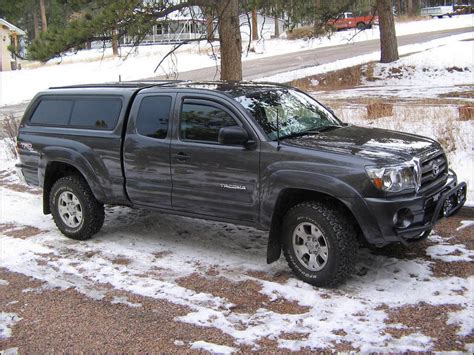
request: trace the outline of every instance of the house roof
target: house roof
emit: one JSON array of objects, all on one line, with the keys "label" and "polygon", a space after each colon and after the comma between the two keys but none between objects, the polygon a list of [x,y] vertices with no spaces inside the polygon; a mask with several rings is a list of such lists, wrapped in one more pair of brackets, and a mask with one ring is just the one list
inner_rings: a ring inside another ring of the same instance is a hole
[{"label": "house roof", "polygon": [[1,18],[0,19],[0,25],[2,25],[6,27],[12,32],[14,32],[19,35],[26,35],[25,31],[24,31],[17,27],[5,20]]}]

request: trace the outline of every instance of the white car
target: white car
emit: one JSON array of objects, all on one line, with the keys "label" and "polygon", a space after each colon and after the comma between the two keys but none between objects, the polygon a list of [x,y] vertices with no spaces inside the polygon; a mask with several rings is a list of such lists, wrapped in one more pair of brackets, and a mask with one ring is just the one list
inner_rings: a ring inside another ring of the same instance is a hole
[{"label": "white car", "polygon": [[454,9],[453,6],[437,6],[435,7],[426,7],[421,9],[421,16],[429,16],[433,17],[437,16],[438,18],[442,18],[443,16],[447,16],[451,17],[454,13]]}]

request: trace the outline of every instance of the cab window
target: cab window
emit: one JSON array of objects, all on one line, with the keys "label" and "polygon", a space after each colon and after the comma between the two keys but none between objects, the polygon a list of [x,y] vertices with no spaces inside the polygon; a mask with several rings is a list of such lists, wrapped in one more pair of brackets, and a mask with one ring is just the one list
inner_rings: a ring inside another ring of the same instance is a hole
[{"label": "cab window", "polygon": [[220,108],[204,104],[184,103],[182,107],[180,122],[180,138],[186,140],[207,142],[218,143],[218,138],[219,130],[224,127],[239,126],[233,117],[228,113]]},{"label": "cab window", "polygon": [[162,139],[166,138],[168,131],[169,119],[172,99],[168,96],[149,96],[142,99],[138,113],[136,126],[138,134],[157,139]]}]

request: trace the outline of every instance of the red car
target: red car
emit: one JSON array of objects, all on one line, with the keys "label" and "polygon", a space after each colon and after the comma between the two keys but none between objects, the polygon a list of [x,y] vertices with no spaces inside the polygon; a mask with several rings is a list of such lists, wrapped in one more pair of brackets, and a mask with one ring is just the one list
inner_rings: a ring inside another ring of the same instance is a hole
[{"label": "red car", "polygon": [[360,30],[363,30],[367,28],[371,28],[373,24],[378,25],[379,19],[378,21],[378,16],[371,16],[373,15],[354,17],[352,12],[344,12],[339,19],[329,20],[329,24],[333,26],[338,30],[356,28]]}]

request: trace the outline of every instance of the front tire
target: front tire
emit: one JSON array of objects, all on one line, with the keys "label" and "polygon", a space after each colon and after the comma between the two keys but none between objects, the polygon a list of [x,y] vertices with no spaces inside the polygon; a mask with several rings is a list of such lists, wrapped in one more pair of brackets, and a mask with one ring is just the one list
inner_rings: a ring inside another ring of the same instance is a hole
[{"label": "front tire", "polygon": [[52,187],[49,200],[50,208],[55,223],[59,230],[67,237],[77,240],[85,240],[90,238],[101,229],[104,221],[105,214],[103,204],[97,201],[87,183],[81,176],[75,175],[63,177],[57,180]]},{"label": "front tire", "polygon": [[319,202],[306,202],[295,206],[288,211],[283,221],[282,234],[284,255],[290,267],[299,279],[315,286],[326,287],[333,287],[344,281],[352,273],[358,248],[355,229],[344,213]]}]

